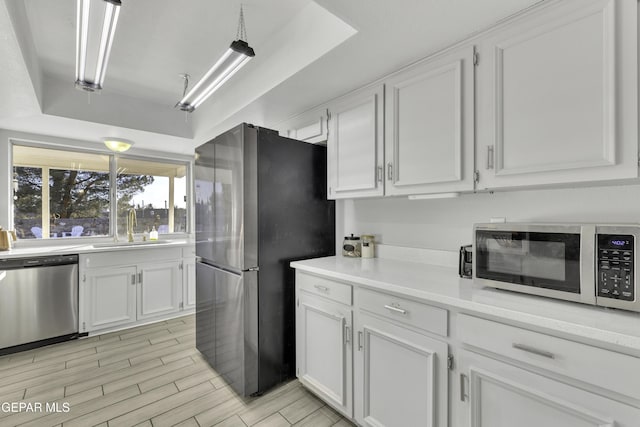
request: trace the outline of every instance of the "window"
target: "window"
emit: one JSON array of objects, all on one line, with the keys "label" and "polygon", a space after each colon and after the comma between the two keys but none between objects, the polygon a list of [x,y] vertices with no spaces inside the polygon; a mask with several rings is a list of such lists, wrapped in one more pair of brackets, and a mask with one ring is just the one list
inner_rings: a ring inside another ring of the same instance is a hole
[{"label": "window", "polygon": [[161,234],[165,234],[177,232],[187,233],[186,184],[186,165],[134,159],[130,158],[118,158],[117,190],[118,234],[122,236],[127,235],[126,220],[129,209],[135,209],[137,222],[135,229],[138,232],[149,232],[154,228]]},{"label": "window", "polygon": [[[20,239],[51,239],[55,238],[112,236],[116,233],[120,236],[126,236],[127,230],[126,218],[130,209],[134,209],[138,220],[133,233],[140,234],[155,227],[161,234],[184,233],[188,232],[186,194],[187,186],[186,175],[188,163],[182,163],[123,157],[119,158],[111,154],[78,152],[13,144],[13,155],[14,227]],[[112,162],[118,172],[114,177],[110,172]],[[116,198],[112,201],[111,188],[115,188]],[[113,224],[112,211],[116,212],[117,222]]]}]

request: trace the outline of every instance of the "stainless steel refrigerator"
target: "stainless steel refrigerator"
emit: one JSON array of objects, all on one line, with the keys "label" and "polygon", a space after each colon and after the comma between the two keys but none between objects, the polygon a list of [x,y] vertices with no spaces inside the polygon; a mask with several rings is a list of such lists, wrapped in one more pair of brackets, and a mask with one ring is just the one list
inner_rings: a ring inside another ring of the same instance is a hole
[{"label": "stainless steel refrigerator", "polygon": [[260,393],[295,375],[295,323],[294,272],[289,266],[290,261],[331,255],[335,255],[335,204],[326,197],[326,147],[282,137],[275,131],[246,124],[241,124],[196,149],[195,171],[196,247],[196,346],[212,367],[226,379],[238,394],[245,396]]}]

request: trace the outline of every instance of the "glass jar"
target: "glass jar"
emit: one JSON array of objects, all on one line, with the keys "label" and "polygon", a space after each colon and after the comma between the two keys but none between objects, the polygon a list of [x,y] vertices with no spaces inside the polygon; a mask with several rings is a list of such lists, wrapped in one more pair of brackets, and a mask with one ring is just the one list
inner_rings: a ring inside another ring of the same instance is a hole
[{"label": "glass jar", "polygon": [[352,234],[344,238],[342,250],[342,255],[348,257],[361,257],[361,246],[360,237],[355,236]]}]

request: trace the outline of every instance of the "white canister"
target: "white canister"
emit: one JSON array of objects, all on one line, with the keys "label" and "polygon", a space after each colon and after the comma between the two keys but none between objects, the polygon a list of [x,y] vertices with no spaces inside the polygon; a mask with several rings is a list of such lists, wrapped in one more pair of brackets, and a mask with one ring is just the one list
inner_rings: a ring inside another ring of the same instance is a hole
[{"label": "white canister", "polygon": [[372,235],[362,235],[361,252],[361,257],[364,258],[374,258],[374,236]]}]

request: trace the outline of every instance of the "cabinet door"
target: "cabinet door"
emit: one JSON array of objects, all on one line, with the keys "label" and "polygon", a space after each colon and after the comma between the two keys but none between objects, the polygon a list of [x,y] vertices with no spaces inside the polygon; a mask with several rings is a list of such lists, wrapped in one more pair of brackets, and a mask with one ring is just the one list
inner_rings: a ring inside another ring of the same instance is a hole
[{"label": "cabinet door", "polygon": [[83,275],[83,280],[85,304],[88,309],[84,308],[85,320],[81,326],[82,330],[88,332],[122,325],[136,321],[136,275],[137,271],[135,267],[123,267],[121,268],[104,268],[89,270]]},{"label": "cabinet door", "polygon": [[328,136],[328,115],[326,107],[311,110],[303,113],[290,119],[278,126],[280,130],[280,135],[285,136],[289,138],[296,139],[311,143],[318,143],[326,141]]},{"label": "cabinet door", "polygon": [[329,199],[382,196],[384,192],[383,177],[383,141],[384,137],[383,130],[384,86],[381,85],[356,92],[329,105],[330,117],[329,124],[330,130],[327,142],[328,182],[328,195]]},{"label": "cabinet door", "polygon": [[183,309],[189,309],[194,308],[196,303],[196,284],[195,273],[196,265],[195,258],[187,258],[183,260],[183,276],[182,280],[183,286],[183,295],[182,299],[183,303]]},{"label": "cabinet door", "polygon": [[461,425],[472,427],[536,427],[628,427],[637,426],[640,419],[640,409],[610,399],[557,380],[538,375],[517,367],[467,351],[462,351],[459,361],[460,377]]},{"label": "cabinet door", "polygon": [[154,264],[144,264],[138,267],[138,302],[137,319],[142,319],[177,312],[180,310],[181,291],[181,285],[182,279],[179,262],[166,262]]},{"label": "cabinet door", "polygon": [[474,189],[474,80],[473,47],[469,46],[418,64],[385,80],[387,93],[385,101],[386,123],[385,129],[386,186],[385,191],[387,195],[393,195],[469,191]]},{"label": "cabinet door", "polygon": [[479,188],[491,188],[607,180],[637,177],[638,148],[637,25],[637,0],[571,0],[552,4],[520,18],[484,40],[480,47],[480,58],[478,68],[478,162],[480,173]]},{"label": "cabinet door", "polygon": [[422,335],[392,323],[359,311],[357,315],[357,337],[354,344],[357,349],[354,356],[355,418],[360,425],[376,427],[409,426],[446,427],[448,416],[447,402],[448,390],[447,362],[448,348],[446,343]]},{"label": "cabinet door", "polygon": [[348,417],[353,417],[352,360],[352,312],[350,308],[300,291],[298,299],[296,335],[297,356],[297,374],[300,382]]}]

